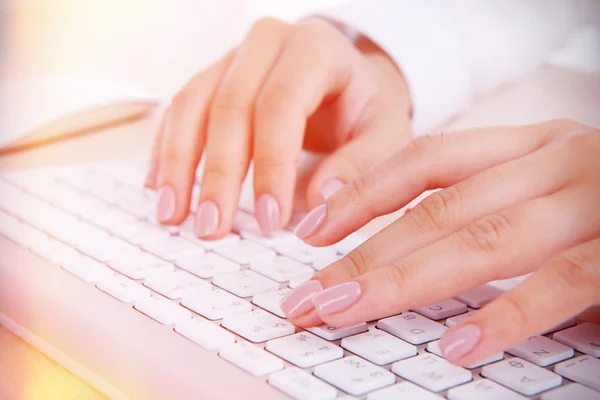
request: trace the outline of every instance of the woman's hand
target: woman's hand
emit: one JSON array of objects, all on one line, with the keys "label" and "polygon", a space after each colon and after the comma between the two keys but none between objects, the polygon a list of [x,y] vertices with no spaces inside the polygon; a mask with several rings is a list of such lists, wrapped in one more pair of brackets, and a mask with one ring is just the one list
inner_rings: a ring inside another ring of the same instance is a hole
[{"label": "woman's hand", "polygon": [[447,299],[493,280],[509,278],[535,271],[526,281],[498,298],[466,320],[448,330],[441,340],[440,346],[446,358],[465,366],[517,344],[528,337],[550,329],[591,306],[600,304],[600,131],[574,122],[558,120],[530,126],[486,128],[418,138],[385,162],[369,170],[330,198],[327,203],[313,210],[297,228],[297,234],[311,245],[321,246],[336,242],[374,218],[398,210],[425,190],[440,188],[403,216],[342,259],[316,274],[314,279],[296,289],[283,300],[281,306],[293,322],[302,326],[316,325],[323,321],[334,326],[345,326],[380,318]]},{"label": "woman's hand", "polygon": [[160,191],[157,220],[166,224],[179,224],[187,217],[196,168],[203,155],[205,160],[200,199],[196,219],[195,232],[199,238],[216,239],[230,231],[240,192],[250,161],[254,160],[254,188],[258,221],[264,234],[285,226],[291,215],[298,158],[302,149],[330,154],[316,169],[308,185],[307,194],[309,206],[317,205],[345,183],[362,172],[410,138],[408,90],[399,71],[390,59],[374,44],[364,39],[355,45],[333,26],[322,20],[306,20],[297,24],[289,24],[273,19],[264,19],[254,25],[243,42],[223,58],[194,77],[173,99],[165,114],[153,151],[152,162],[146,186]]}]

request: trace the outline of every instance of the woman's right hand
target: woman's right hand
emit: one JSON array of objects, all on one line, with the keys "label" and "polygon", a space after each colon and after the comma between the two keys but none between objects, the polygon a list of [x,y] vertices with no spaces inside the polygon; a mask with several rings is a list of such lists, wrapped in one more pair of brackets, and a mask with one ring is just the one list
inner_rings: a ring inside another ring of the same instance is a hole
[{"label": "woman's right hand", "polygon": [[195,229],[197,237],[215,240],[230,231],[240,192],[250,161],[254,161],[254,188],[257,218],[263,234],[267,234],[286,225],[291,215],[298,158],[302,149],[329,154],[311,176],[306,194],[310,207],[321,204],[330,194],[410,139],[410,102],[407,87],[398,68],[375,44],[363,38],[356,45],[328,22],[316,19],[290,24],[274,19],[264,19],[255,24],[241,44],[218,61],[197,75],[174,97],[165,114],[156,139],[146,186],[160,191],[157,220],[165,224],[180,224],[188,214],[197,165],[203,155],[205,163]]}]

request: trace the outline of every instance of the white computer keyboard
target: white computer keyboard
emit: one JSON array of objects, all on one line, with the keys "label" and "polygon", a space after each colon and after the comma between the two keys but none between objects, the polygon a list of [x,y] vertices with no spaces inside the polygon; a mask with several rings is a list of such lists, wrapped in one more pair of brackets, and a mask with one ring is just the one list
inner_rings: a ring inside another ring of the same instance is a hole
[{"label": "white computer keyboard", "polygon": [[343,241],[328,248],[313,248],[299,241],[289,229],[278,232],[268,238],[261,237],[253,215],[253,199],[250,191],[244,191],[235,220],[235,232],[218,241],[202,241],[193,236],[193,216],[177,227],[162,227],[154,221],[155,193],[141,188],[146,165],[127,163],[102,163],[82,166],[7,173],[0,176],[0,234],[92,285],[89,290],[100,290],[121,301],[132,305],[131,313],[141,312],[158,323],[173,327],[173,331],[251,374],[293,398],[302,399],[362,398],[369,399],[505,399],[540,398],[546,400],[600,399],[600,326],[569,320],[549,332],[531,338],[505,353],[498,353],[469,368],[455,366],[441,358],[438,341],[446,329],[522,281],[518,279],[490,283],[455,298],[376,321],[343,328],[323,326],[303,330],[287,322],[278,302],[293,288],[311,278],[313,273],[345,255],[366,239],[359,234],[353,234]]}]

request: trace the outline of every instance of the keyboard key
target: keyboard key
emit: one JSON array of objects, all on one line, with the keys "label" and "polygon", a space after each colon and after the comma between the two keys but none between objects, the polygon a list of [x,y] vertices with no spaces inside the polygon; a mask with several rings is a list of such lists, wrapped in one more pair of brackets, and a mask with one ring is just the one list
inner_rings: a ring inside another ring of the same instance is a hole
[{"label": "keyboard key", "polygon": [[545,391],[561,385],[562,381],[561,376],[519,358],[512,358],[490,365],[483,367],[481,374],[485,377],[497,382],[526,396],[532,396],[543,391]]},{"label": "keyboard key", "polygon": [[154,243],[158,241],[167,240],[170,236],[169,232],[150,223],[145,221],[139,221],[134,224],[128,225],[122,225],[111,228],[110,232],[114,235],[121,238],[126,241],[135,245],[142,245],[146,243]]},{"label": "keyboard key", "polygon": [[295,326],[286,320],[280,318],[261,310],[257,310],[248,313],[223,317],[222,326],[255,343],[267,341],[276,338],[293,334],[295,331]]},{"label": "keyboard key", "polygon": [[149,253],[168,261],[173,262],[184,256],[189,259],[194,257],[196,258],[204,254],[204,249],[181,237],[169,237],[163,238],[156,241],[144,243],[141,247]]},{"label": "keyboard key", "polygon": [[176,266],[202,278],[211,278],[218,275],[226,274],[236,272],[240,270],[240,265],[226,259],[213,253],[206,253],[200,256],[193,253],[190,253],[179,256],[175,262]]},{"label": "keyboard key", "polygon": [[584,356],[581,356],[568,360],[556,365],[554,369],[555,372],[571,380],[600,392],[600,360],[587,355]]},{"label": "keyboard key", "polygon": [[355,232],[347,236],[346,238],[335,244],[332,247],[335,251],[342,255],[346,255],[366,241],[368,237],[360,233]]},{"label": "keyboard key", "polygon": [[293,289],[297,287],[306,282],[312,278],[312,276],[297,276],[293,278],[288,282],[288,284],[289,288]]},{"label": "keyboard key", "polygon": [[381,365],[388,364],[406,358],[414,356],[418,353],[416,346],[407,343],[381,330],[375,329],[361,334],[344,338],[341,343],[341,346],[351,352],[376,364]]},{"label": "keyboard key", "polygon": [[312,247],[301,241],[287,241],[277,245],[275,249],[279,253],[304,264],[310,264],[323,258],[332,258],[336,257],[335,250],[327,247]]},{"label": "keyboard key", "polygon": [[223,347],[235,343],[235,339],[234,335],[215,324],[199,318],[195,318],[177,323],[176,322],[175,331],[192,341],[209,350],[219,350]]},{"label": "keyboard key", "polygon": [[287,368],[282,371],[277,372],[269,376],[268,383],[294,399],[301,400],[334,400],[337,394],[337,390],[331,386],[314,377],[314,376],[297,368]]},{"label": "keyboard key", "polygon": [[177,271],[175,272],[169,271],[167,272],[154,274],[144,280],[144,285],[170,299],[180,299],[185,296],[198,292],[207,291],[211,290],[211,286],[208,282],[204,281],[189,273],[184,271]]},{"label": "keyboard key", "polygon": [[545,393],[542,395],[541,400],[600,400],[600,393],[577,383],[570,383],[572,384],[565,385],[561,387]]},{"label": "keyboard key", "polygon": [[459,314],[467,313],[467,306],[459,301],[453,299],[449,299],[444,301],[428,306],[415,309],[414,311],[426,317],[430,318],[434,320],[439,320],[455,316]]},{"label": "keyboard key", "polygon": [[181,236],[204,248],[208,250],[213,250],[219,247],[232,245],[240,240],[240,238],[237,234],[231,233],[224,236],[223,238],[215,240],[203,240],[196,237],[194,229],[195,229],[195,219],[193,215],[190,215],[179,227],[179,231]]},{"label": "keyboard key", "polygon": [[248,270],[245,270],[234,273],[221,275],[218,275],[213,278],[213,284],[222,288],[240,297],[250,297],[259,294],[275,291],[279,289],[279,284],[265,277],[260,275],[253,271]]},{"label": "keyboard key", "polygon": [[378,322],[377,327],[389,333],[413,344],[420,344],[439,339],[447,328],[440,324],[413,312],[406,312],[399,315],[383,319]]},{"label": "keyboard key", "polygon": [[543,336],[533,336],[516,346],[506,351],[515,356],[526,360],[540,366],[547,366],[564,360],[573,357],[574,353],[573,349],[558,342]]},{"label": "keyboard key", "polygon": [[109,294],[119,300],[125,303],[132,303],[140,300],[150,295],[150,291],[137,283],[123,276],[114,276],[97,283],[97,287],[101,290]]},{"label": "keyboard key", "polygon": [[244,342],[240,342],[223,347],[219,354],[221,357],[255,376],[261,376],[269,374],[279,370],[283,369],[284,365],[283,361],[275,356],[251,344]]},{"label": "keyboard key", "polygon": [[443,398],[420,387],[408,381],[404,381],[400,383],[371,393],[367,396],[367,400],[411,400],[415,399],[422,400],[442,400]]},{"label": "keyboard key", "polygon": [[526,400],[527,398],[508,389],[494,382],[487,379],[480,379],[461,386],[450,389],[447,395],[449,400],[477,400],[481,399],[492,400]]},{"label": "keyboard key", "polygon": [[90,214],[85,216],[84,220],[89,222],[103,229],[109,230],[114,229],[119,229],[117,227],[133,225],[138,222],[138,219],[122,211],[115,207],[109,207],[99,213]]},{"label": "keyboard key", "polygon": [[77,246],[77,249],[81,252],[101,262],[106,263],[113,260],[120,259],[133,256],[133,255],[141,253],[140,249],[120,239],[112,237],[108,237],[105,241],[83,243]]},{"label": "keyboard key", "polygon": [[297,237],[292,232],[285,230],[280,230],[272,232],[266,237],[262,235],[260,228],[254,216],[242,211],[237,211],[235,217],[233,227],[234,230],[239,233],[242,238],[255,242],[264,247],[271,248],[275,248],[276,245],[285,241],[298,241]]},{"label": "keyboard key", "polygon": [[[473,369],[478,368],[484,365],[490,364],[504,359],[504,352],[498,352],[500,353],[493,354],[484,359],[472,364],[465,367],[469,369]],[[427,346],[427,350],[431,353],[443,358],[443,355],[439,346],[439,340],[435,340],[437,341],[429,342]]]},{"label": "keyboard key", "polygon": [[448,328],[459,323],[468,318],[475,313],[473,312],[468,312],[468,313],[448,318],[445,324]]},{"label": "keyboard key", "polygon": [[145,297],[135,302],[134,308],[140,311],[148,316],[165,325],[169,325],[184,321],[191,319],[191,314],[186,309],[171,301],[160,296],[154,295],[156,296]]},{"label": "keyboard key", "polygon": [[255,271],[265,276],[278,282],[286,282],[298,276],[303,276],[312,277],[314,273],[313,269],[303,264],[286,257],[279,256],[271,260],[261,261],[251,264],[250,268]]},{"label": "keyboard key", "polygon": [[128,254],[110,261],[108,265],[113,269],[135,280],[147,278],[154,274],[166,272],[170,272],[174,270],[173,265],[147,253],[140,252],[136,254]]},{"label": "keyboard key", "polygon": [[213,320],[221,319],[227,316],[241,314],[252,311],[252,307],[250,303],[231,294],[220,289],[210,291],[195,293],[184,297],[181,304],[208,319]]},{"label": "keyboard key", "polygon": [[568,346],[569,346],[582,353],[590,355],[597,358],[600,357],[600,325],[596,325],[588,322],[573,327],[554,334],[553,339]]},{"label": "keyboard key", "polygon": [[337,340],[353,335],[364,332],[368,330],[366,323],[362,323],[357,325],[349,327],[336,327],[328,325],[322,325],[315,327],[307,328],[307,330],[326,340],[331,341]]},{"label": "keyboard key", "polygon": [[255,295],[252,300],[252,303],[282,318],[286,318],[285,314],[284,314],[279,305],[280,301],[292,290],[287,288],[285,289],[281,289],[277,291]]},{"label": "keyboard key", "polygon": [[50,262],[54,264],[60,264],[69,260],[69,259],[78,257],[79,253],[72,248],[58,241],[51,239],[47,239],[30,246],[31,251]]},{"label": "keyboard key", "polygon": [[470,381],[473,378],[471,372],[461,367],[455,365],[433,354],[422,354],[422,355],[397,362],[392,365],[392,371],[400,376],[429,390],[435,392],[446,390],[450,388]]},{"label": "keyboard key", "polygon": [[356,356],[351,356],[338,360],[316,366],[314,370],[314,375],[340,389],[352,395],[359,396],[395,383],[395,378],[393,374],[386,370]]},{"label": "keyboard key", "polygon": [[273,250],[269,249],[249,240],[241,240],[225,247],[217,247],[214,251],[218,254],[239,264],[246,265],[253,263],[263,262],[275,258],[276,254]]},{"label": "keyboard key", "polygon": [[112,270],[100,263],[84,255],[80,255],[80,256],[72,258],[60,265],[65,270],[87,282],[96,283],[100,282],[105,279],[112,277],[114,275]]},{"label": "keyboard key", "polygon": [[457,300],[466,304],[470,307],[477,309],[482,307],[505,292],[496,287],[489,284],[486,284],[479,287],[473,289],[456,297]]},{"label": "keyboard key", "polygon": [[301,368],[307,368],[343,357],[343,349],[320,338],[307,332],[301,332],[294,335],[284,337],[267,342],[266,349],[270,352]]},{"label": "keyboard key", "polygon": [[341,258],[342,257],[337,254],[334,255],[332,254],[328,255],[325,256],[325,257],[314,260],[310,265],[316,271],[320,271],[337,261],[341,259]]}]

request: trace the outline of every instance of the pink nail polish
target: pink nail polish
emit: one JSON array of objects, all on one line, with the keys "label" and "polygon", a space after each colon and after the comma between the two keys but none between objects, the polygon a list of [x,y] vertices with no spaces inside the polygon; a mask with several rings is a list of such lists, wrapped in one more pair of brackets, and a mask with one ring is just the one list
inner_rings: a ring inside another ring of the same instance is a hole
[{"label": "pink nail polish", "polygon": [[305,239],[312,235],[316,232],[326,219],[328,208],[327,204],[322,204],[314,209],[299,223],[294,232],[297,237],[301,239]]},{"label": "pink nail polish", "polygon": [[159,192],[157,208],[157,220],[162,223],[168,222],[174,217],[176,209],[176,195],[175,191],[172,187],[167,185],[160,188]]},{"label": "pink nail polish", "polygon": [[305,314],[309,311],[314,308],[312,297],[318,292],[322,291],[322,284],[317,280],[309,280],[309,281],[299,286],[292,291],[280,301],[280,306],[282,310],[288,318],[296,318]]},{"label": "pink nail polish", "polygon": [[219,209],[215,202],[209,200],[202,202],[198,207],[195,222],[195,235],[200,238],[212,235],[217,232],[219,223]]},{"label": "pink nail polish", "polygon": [[315,295],[312,299],[314,305],[317,311],[320,315],[328,315],[344,311],[358,301],[362,293],[361,285],[355,281],[351,281],[331,287]]},{"label": "pink nail polish", "polygon": [[262,233],[264,236],[268,236],[272,232],[280,228],[280,207],[275,197],[269,194],[262,194],[256,202],[256,217]]},{"label": "pink nail polish", "polygon": [[440,350],[446,359],[451,362],[454,362],[473,350],[479,343],[481,338],[481,329],[475,325],[469,324],[447,334],[442,337],[439,343]]},{"label": "pink nail polish", "polygon": [[148,188],[153,187],[156,185],[156,180],[158,172],[158,163],[156,162],[152,162],[149,169],[145,179],[144,186]]},{"label": "pink nail polish", "polygon": [[321,191],[321,195],[325,198],[323,199],[328,200],[334,194],[344,186],[344,184],[340,179],[334,178],[329,180],[322,186]]}]

